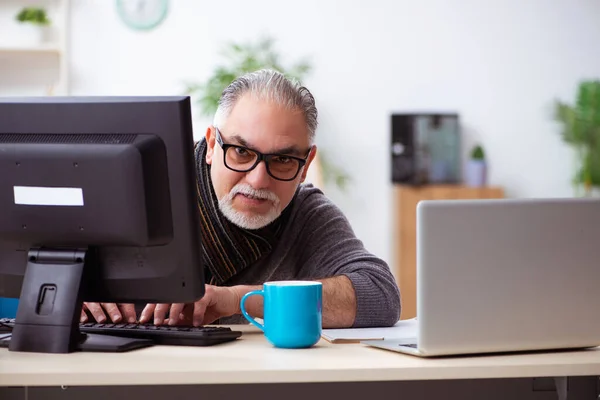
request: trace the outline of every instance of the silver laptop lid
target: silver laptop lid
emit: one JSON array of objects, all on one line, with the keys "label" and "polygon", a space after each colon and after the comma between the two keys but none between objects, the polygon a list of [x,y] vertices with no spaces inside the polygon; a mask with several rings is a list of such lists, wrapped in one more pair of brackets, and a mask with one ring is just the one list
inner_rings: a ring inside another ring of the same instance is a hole
[{"label": "silver laptop lid", "polygon": [[600,201],[592,199],[501,199],[497,200],[455,200],[421,201],[417,207],[417,312],[419,323],[419,346],[422,351],[439,354],[451,354],[595,346],[600,342]]}]

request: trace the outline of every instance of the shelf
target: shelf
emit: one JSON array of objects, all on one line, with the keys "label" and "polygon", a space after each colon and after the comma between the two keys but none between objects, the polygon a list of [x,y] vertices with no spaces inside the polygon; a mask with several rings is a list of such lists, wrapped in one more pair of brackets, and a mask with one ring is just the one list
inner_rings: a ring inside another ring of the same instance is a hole
[{"label": "shelf", "polygon": [[[8,93],[12,95],[29,95],[33,93],[50,92],[56,95],[65,95],[69,93],[70,70],[68,37],[70,32],[70,22],[71,0],[0,0],[0,97]],[[27,4],[41,5],[47,9],[52,25],[47,29],[42,30],[30,29],[15,22],[15,15]]]},{"label": "shelf", "polygon": [[60,55],[61,51],[58,47],[50,45],[32,46],[6,46],[0,45],[0,55],[11,54],[49,54]]}]

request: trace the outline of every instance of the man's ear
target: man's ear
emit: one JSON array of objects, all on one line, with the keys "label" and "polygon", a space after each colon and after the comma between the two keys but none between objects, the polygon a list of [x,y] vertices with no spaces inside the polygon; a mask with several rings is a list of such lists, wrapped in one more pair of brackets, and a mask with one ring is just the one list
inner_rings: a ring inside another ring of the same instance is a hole
[{"label": "man's ear", "polygon": [[301,178],[300,183],[304,182],[307,176],[308,170],[312,162],[315,158],[317,153],[317,148],[316,144],[314,145],[313,145],[311,149],[305,165],[303,169],[301,174]]},{"label": "man's ear", "polygon": [[214,147],[216,142],[215,137],[215,130],[214,126],[209,126],[207,129],[205,136],[207,145],[207,149],[205,159],[207,164],[211,164],[214,153]]}]

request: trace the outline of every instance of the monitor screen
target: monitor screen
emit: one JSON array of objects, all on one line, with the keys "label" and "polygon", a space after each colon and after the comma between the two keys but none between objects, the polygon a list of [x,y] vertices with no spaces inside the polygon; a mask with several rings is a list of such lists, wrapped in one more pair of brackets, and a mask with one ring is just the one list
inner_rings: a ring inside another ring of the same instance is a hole
[{"label": "monitor screen", "polygon": [[204,295],[204,278],[202,270],[196,171],[194,157],[190,99],[186,96],[176,97],[74,97],[0,98],[0,246],[0,297],[19,298],[17,315],[9,346],[11,350],[61,353],[85,349],[87,343],[96,349],[109,345],[110,338],[87,338],[78,331],[82,302],[139,303],[187,303],[196,301]]}]

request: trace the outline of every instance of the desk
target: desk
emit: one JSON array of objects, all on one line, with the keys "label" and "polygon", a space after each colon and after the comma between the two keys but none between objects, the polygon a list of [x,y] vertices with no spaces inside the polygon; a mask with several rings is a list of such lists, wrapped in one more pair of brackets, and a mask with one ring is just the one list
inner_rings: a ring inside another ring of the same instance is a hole
[{"label": "desk", "polygon": [[[331,344],[323,340],[314,348],[297,350],[273,348],[256,328],[249,326],[234,326],[244,332],[243,336],[234,342],[208,347],[153,347],[126,353],[78,353],[59,355],[9,352],[5,349],[0,350],[0,387],[83,387],[179,385],[235,385],[322,383],[358,383],[454,381],[482,382],[513,378],[518,379],[540,377],[559,377],[600,376],[600,349],[570,352],[464,357],[436,359],[424,359],[373,348],[360,344]],[[586,384],[589,390],[596,391],[596,378],[589,378]],[[548,398],[556,399],[555,392],[548,392]],[[527,387],[531,387],[531,379],[526,379]]]}]

